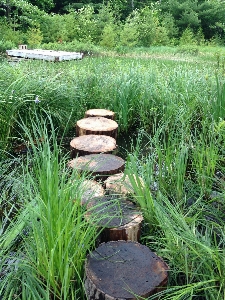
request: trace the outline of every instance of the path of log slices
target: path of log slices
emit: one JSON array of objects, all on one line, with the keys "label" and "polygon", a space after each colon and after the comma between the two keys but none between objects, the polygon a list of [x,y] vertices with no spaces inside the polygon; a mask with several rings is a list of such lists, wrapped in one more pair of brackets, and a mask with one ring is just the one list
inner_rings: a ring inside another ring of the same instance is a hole
[{"label": "path of log slices", "polygon": [[[117,147],[116,142],[118,125],[115,121],[115,113],[105,109],[93,109],[86,111],[84,118],[76,122],[76,136],[70,143],[71,159],[68,163],[69,168],[74,168],[80,172],[84,172],[91,173],[93,180],[85,180],[83,183],[83,190],[81,202],[87,209],[86,218],[91,225],[96,224],[99,230],[99,242],[96,249],[87,255],[85,266],[85,289],[88,300],[118,300],[146,298],[158,292],[167,286],[169,266],[158,256],[147,247],[140,243],[141,228],[143,220],[142,213],[130,199],[129,195],[133,192],[128,176],[123,173],[125,166],[125,162],[122,158],[115,155]],[[96,216],[98,221],[92,222]]]}]

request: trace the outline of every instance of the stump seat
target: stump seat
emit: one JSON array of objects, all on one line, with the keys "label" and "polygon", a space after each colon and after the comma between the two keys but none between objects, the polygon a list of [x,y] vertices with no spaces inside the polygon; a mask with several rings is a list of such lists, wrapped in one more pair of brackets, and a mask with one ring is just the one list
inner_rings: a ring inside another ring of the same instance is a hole
[{"label": "stump seat", "polygon": [[78,156],[93,154],[106,153],[111,153],[117,148],[116,141],[115,139],[109,136],[101,135],[85,135],[77,137],[76,137],[70,142],[71,158],[75,158]]},{"label": "stump seat", "polygon": [[147,247],[136,242],[127,241],[111,241],[113,242],[103,243],[96,249],[88,255],[85,264],[85,288],[88,300],[134,300],[139,298],[137,297],[147,298],[152,295],[155,294],[167,285],[169,266],[158,256]]},{"label": "stump seat", "polygon": [[79,172],[83,172],[90,173],[97,179],[105,180],[109,175],[115,174],[124,170],[125,166],[125,161],[121,158],[117,156],[110,154],[89,154],[91,155],[86,155],[78,157],[73,159],[68,162],[68,167],[77,169]]},{"label": "stump seat", "polygon": [[141,227],[143,219],[142,214],[138,208],[130,201],[123,197],[104,195],[106,196],[97,197],[93,198],[89,202],[87,206],[87,210],[86,217],[91,224],[97,227],[101,230],[103,228],[100,234],[99,239],[100,242],[104,242],[122,240],[140,241]]},{"label": "stump seat", "polygon": [[[129,176],[121,172],[117,174],[109,176],[104,182],[104,188],[106,189],[106,193],[109,194],[124,194],[122,195],[134,194],[134,190],[132,186]],[[144,187],[144,183],[142,178],[138,177],[137,179],[135,175],[133,175],[133,179],[137,185],[138,187],[142,188]]]},{"label": "stump seat", "polygon": [[117,138],[118,124],[113,120],[108,119],[103,117],[88,117],[90,118],[85,118],[78,121],[77,120],[76,127],[76,136],[88,135],[90,134],[101,135],[105,135],[110,136],[116,139]]},{"label": "stump seat", "polygon": [[90,201],[91,201],[93,197],[97,197],[104,196],[105,192],[105,191],[101,184],[96,181],[92,180],[84,180],[81,184],[81,193],[82,191],[81,200],[81,205],[85,205]]},{"label": "stump seat", "polygon": [[103,117],[113,120],[115,119],[115,113],[112,111],[105,109],[90,109],[85,112],[85,118],[92,117]]}]

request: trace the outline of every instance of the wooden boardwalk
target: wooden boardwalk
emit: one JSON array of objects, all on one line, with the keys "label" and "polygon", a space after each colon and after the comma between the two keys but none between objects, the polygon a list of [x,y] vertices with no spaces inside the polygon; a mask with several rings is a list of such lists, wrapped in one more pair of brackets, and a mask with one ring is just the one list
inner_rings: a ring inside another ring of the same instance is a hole
[{"label": "wooden boardwalk", "polygon": [[83,53],[75,52],[58,51],[48,50],[35,49],[35,50],[20,49],[16,49],[14,50],[6,50],[6,53],[9,58],[16,58],[31,59],[35,59],[58,62],[57,61],[75,60],[82,59],[83,57]]}]

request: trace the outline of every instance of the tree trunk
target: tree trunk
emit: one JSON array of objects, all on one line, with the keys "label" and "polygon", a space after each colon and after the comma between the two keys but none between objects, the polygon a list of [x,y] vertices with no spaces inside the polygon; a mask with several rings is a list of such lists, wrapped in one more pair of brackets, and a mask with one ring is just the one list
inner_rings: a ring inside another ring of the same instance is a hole
[{"label": "tree trunk", "polygon": [[85,180],[81,183],[81,187],[80,185],[82,195],[81,196],[81,205],[85,205],[95,197],[97,197],[104,196],[105,192],[105,191],[101,184],[96,181],[92,180]]},{"label": "tree trunk", "polygon": [[[142,214],[132,202],[120,197],[115,195],[107,196],[95,197],[88,203],[87,208],[88,210],[86,216],[89,221],[93,226],[97,226],[100,230],[99,242],[104,242],[122,240],[139,241],[141,232],[141,224],[143,220]],[[95,222],[92,221],[97,219],[97,221]]]},{"label": "tree trunk", "polygon": [[76,127],[76,136],[88,135],[92,134],[97,135],[105,135],[110,136],[116,139],[117,137],[118,125],[115,121],[102,117],[88,117],[90,118],[85,118],[78,121],[77,120]]},{"label": "tree trunk", "polygon": [[136,242],[116,241],[113,242],[103,243],[98,248],[88,255],[85,265],[85,272],[86,276],[85,283],[85,288],[88,300],[133,300],[141,298],[147,298],[152,295],[155,294],[167,285],[169,268],[167,264],[147,247]]},{"label": "tree trunk", "polygon": [[93,154],[106,153],[112,153],[116,148],[117,147],[115,139],[109,136],[101,135],[84,135],[75,138],[70,142],[71,158],[75,158],[78,156]]},{"label": "tree trunk", "polygon": [[105,180],[108,176],[124,171],[125,163],[125,161],[121,158],[117,156],[110,154],[91,154],[89,155],[81,156],[69,161],[68,166],[70,168],[74,168],[78,170],[80,172],[86,172],[90,174],[91,173],[97,179]]},{"label": "tree trunk", "polygon": [[[109,194],[124,194],[122,195],[134,194],[134,190],[130,181],[129,176],[124,174],[125,173],[121,173],[113,175],[112,175],[107,178],[104,182],[104,188],[106,189],[106,193]],[[144,184],[143,179],[139,177],[137,178],[133,176],[134,180],[136,185],[140,188],[144,188]]]},{"label": "tree trunk", "polygon": [[115,113],[109,110],[103,109],[91,109],[85,112],[85,118],[92,117],[103,117],[113,120],[115,119]]}]

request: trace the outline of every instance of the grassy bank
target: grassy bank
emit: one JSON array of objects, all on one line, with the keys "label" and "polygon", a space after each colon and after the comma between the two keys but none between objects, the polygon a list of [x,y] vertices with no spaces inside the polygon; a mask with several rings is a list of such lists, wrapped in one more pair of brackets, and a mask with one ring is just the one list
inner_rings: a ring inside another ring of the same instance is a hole
[{"label": "grassy bank", "polygon": [[[94,247],[97,234],[93,227],[89,227],[84,217],[85,210],[80,207],[81,184],[85,177],[74,172],[69,180],[66,164],[70,156],[62,151],[61,142],[63,136],[73,135],[75,122],[84,116],[86,110],[92,108],[105,108],[115,111],[121,137],[128,138],[134,135],[136,141],[130,145],[126,157],[126,170],[135,191],[133,198],[144,214],[145,220],[142,232],[142,242],[165,259],[170,267],[168,289],[161,292],[161,299],[224,299],[225,268],[224,255],[224,216],[225,210],[224,197],[225,175],[224,167],[225,125],[224,116],[225,100],[224,49],[200,49],[196,52],[188,50],[155,48],[147,50],[139,49],[134,53],[113,53],[109,56],[87,56],[83,60],[59,63],[36,61],[22,61],[14,66],[2,60],[0,71],[0,119],[1,163],[0,167],[1,201],[1,225],[0,248],[1,254],[0,295],[5,299],[85,299],[83,284],[83,269],[86,253]],[[27,144],[32,152],[22,157],[14,157],[14,145]],[[133,180],[133,174],[140,176],[146,184]]]},{"label": "grassy bank", "polygon": [[[148,50],[148,54],[136,52],[127,57],[114,56],[110,57],[86,57],[81,61],[64,62],[59,64],[39,61],[23,61],[15,65],[9,65],[7,61],[1,63],[0,77],[1,81],[0,91],[1,111],[1,139],[2,148],[5,149],[9,140],[11,141],[16,135],[17,127],[14,121],[19,119],[20,115],[24,122],[29,122],[29,113],[37,109],[40,115],[42,109],[47,110],[53,119],[56,127],[63,132],[68,121],[68,130],[72,129],[77,120],[83,117],[85,110],[91,108],[104,107],[115,111],[121,132],[126,132],[134,127],[144,128],[150,131],[156,118],[158,123],[162,118],[169,120],[181,115],[179,110],[185,105],[185,109],[188,111],[187,122],[194,124],[201,115],[207,116],[211,111],[212,102],[216,99],[217,88],[216,75],[220,86],[222,84],[224,68],[222,53],[219,57],[214,54],[203,54],[195,55],[188,53],[177,53],[175,49],[166,49],[164,56],[162,49],[158,49],[157,55],[155,50]],[[196,113],[202,108],[208,111]]]}]

